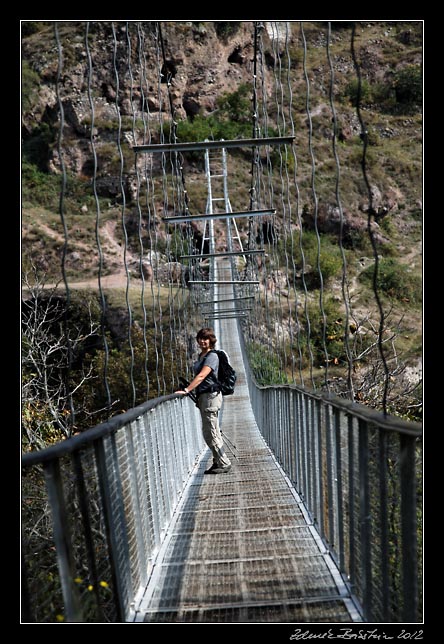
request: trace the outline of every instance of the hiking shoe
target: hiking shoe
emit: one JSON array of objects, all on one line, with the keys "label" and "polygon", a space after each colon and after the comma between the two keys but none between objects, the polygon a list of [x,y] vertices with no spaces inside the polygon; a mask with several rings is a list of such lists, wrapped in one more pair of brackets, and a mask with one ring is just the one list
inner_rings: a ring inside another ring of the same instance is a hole
[{"label": "hiking shoe", "polygon": [[218,464],[213,462],[213,463],[210,468],[204,471],[204,474],[209,474],[213,473],[213,470],[219,466],[216,465]]},{"label": "hiking shoe", "polygon": [[226,473],[230,471],[232,466],[231,467],[231,464],[227,466],[216,466],[209,469],[206,473],[213,474]]}]

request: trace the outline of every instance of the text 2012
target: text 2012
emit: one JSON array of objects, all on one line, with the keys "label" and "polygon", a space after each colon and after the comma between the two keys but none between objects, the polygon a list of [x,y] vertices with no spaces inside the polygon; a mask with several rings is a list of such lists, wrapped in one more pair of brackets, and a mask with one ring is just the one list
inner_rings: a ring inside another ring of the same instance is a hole
[{"label": "text 2012", "polygon": [[355,631],[349,628],[339,628],[338,630],[330,628],[323,632],[313,632],[307,629],[296,629],[289,639],[294,640],[327,639],[362,640],[391,640],[395,639],[414,640],[418,640],[423,639],[423,630],[407,631],[403,629],[396,635],[390,635],[376,628],[367,630],[361,629]]}]

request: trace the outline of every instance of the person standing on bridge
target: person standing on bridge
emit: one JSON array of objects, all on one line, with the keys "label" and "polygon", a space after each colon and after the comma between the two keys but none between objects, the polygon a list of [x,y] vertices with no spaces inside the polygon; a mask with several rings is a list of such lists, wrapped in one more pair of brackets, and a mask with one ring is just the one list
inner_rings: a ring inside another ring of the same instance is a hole
[{"label": "person standing on bridge", "polygon": [[217,340],[212,328],[202,328],[197,332],[196,339],[201,351],[197,361],[192,365],[195,376],[185,389],[174,392],[180,394],[187,395],[194,390],[197,399],[197,403],[202,419],[202,430],[204,439],[213,454],[213,464],[204,474],[216,474],[229,472],[232,464],[226,454],[219,424],[218,416],[222,403],[222,395],[218,381],[219,358],[214,350]]}]

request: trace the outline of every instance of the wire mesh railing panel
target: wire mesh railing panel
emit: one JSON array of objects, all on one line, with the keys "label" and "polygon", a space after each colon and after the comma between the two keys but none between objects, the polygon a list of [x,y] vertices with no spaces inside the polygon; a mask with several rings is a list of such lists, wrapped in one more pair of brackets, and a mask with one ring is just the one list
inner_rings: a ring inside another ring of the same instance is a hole
[{"label": "wire mesh railing panel", "polygon": [[140,462],[141,477],[140,482],[140,503],[143,508],[141,515],[141,526],[145,555],[147,559],[147,566],[150,557],[154,551],[156,546],[156,525],[155,508],[153,505],[153,493],[155,485],[152,478],[151,457],[149,435],[149,423],[146,414],[137,420],[138,429],[137,438],[137,444],[138,448],[136,451],[137,457]]},{"label": "wire mesh railing panel", "polygon": [[[84,468],[80,459],[68,455],[58,460],[60,472],[60,507],[53,506],[53,520],[57,522],[57,513],[63,521],[63,528],[67,551],[64,555],[69,563],[70,578],[64,580],[65,586],[71,586],[71,592],[73,599],[79,607],[79,613],[83,621],[93,621],[102,616],[101,607],[102,600],[113,595],[113,578],[107,577],[100,579],[101,585],[91,565],[91,544],[85,519],[86,505],[84,479]],[[58,547],[58,538],[56,538],[54,547]]]},{"label": "wire mesh railing panel", "polygon": [[[353,594],[361,604],[366,619],[381,622],[422,621],[422,428],[416,423],[403,422],[350,402],[308,393],[294,386],[258,387],[251,378],[249,383],[254,412],[261,432],[294,485],[321,536]],[[292,422],[282,422],[282,409],[290,415]]]},{"label": "wire mesh railing panel", "polygon": [[[98,478],[98,474],[94,448],[92,445],[83,449],[78,455],[74,454],[73,458],[81,463],[77,465],[78,477],[79,501],[82,505],[82,514],[79,521],[85,533],[86,557],[88,564],[88,574],[79,582],[86,585],[89,592],[99,596],[96,602],[97,613],[95,617],[105,622],[114,622],[117,616],[115,584],[110,557],[109,540],[107,533],[103,503]],[[90,615],[88,620],[84,614],[85,621],[94,621],[94,616]]]},{"label": "wire mesh railing panel", "polygon": [[22,546],[23,566],[22,573],[24,582],[23,587],[27,594],[23,597],[22,609],[25,614],[25,619],[33,619],[40,623],[57,621],[63,614],[63,601],[61,584],[58,572],[50,505],[47,496],[43,469],[41,465],[36,465],[25,470],[22,480]]},{"label": "wire mesh railing panel", "polygon": [[89,431],[38,453],[31,453],[23,457],[23,597],[22,608],[24,620],[32,622],[112,622],[125,621],[137,596],[144,588],[154,559],[185,483],[196,463],[203,446],[196,408],[190,401],[170,397],[148,403]]},{"label": "wire mesh railing panel", "polygon": [[120,452],[125,446],[123,437],[120,432],[106,436],[98,446],[97,454],[100,469],[99,476],[103,489],[102,493],[106,500],[107,505],[106,510],[108,517],[110,539],[116,573],[116,582],[119,586],[117,593],[121,603],[122,614],[129,609],[133,593],[130,569],[131,561],[129,549],[129,542],[131,525],[127,526],[125,512],[125,504],[130,503],[127,490],[125,499],[125,469],[121,470],[119,463],[126,456]]}]

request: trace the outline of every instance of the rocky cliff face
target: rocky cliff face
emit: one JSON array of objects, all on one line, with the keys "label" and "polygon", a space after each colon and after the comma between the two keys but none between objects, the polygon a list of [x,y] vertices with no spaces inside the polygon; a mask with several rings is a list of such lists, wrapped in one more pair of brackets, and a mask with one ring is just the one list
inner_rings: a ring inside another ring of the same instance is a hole
[{"label": "rocky cliff face", "polygon": [[[252,41],[253,23],[236,23],[233,27],[217,28],[217,23],[192,23],[174,22],[161,25],[163,51],[160,45],[157,25],[150,23],[113,23],[102,22],[91,25],[88,38],[89,53],[86,48],[86,24],[63,23],[58,26],[62,65],[59,84],[65,119],[65,137],[73,142],[67,157],[68,170],[84,174],[87,158],[85,140],[90,137],[91,111],[93,107],[96,127],[93,133],[99,145],[114,136],[117,125],[117,106],[123,121],[123,133],[134,132],[133,121],[137,124],[149,116],[158,121],[160,111],[168,121],[173,108],[174,118],[179,120],[213,112],[216,108],[216,99],[224,93],[233,92],[244,82],[251,83],[253,45]],[[23,114],[23,134],[26,141],[42,123],[53,125],[58,117],[56,86],[58,67],[58,51],[53,25],[42,25],[39,30],[23,39],[23,61],[34,73],[34,83],[26,89],[28,107]],[[49,170],[56,171],[57,161],[51,154]],[[136,143],[142,143],[143,133],[136,126]],[[93,97],[88,96],[88,83],[93,89]],[[157,130],[151,135],[157,137]]]},{"label": "rocky cliff face", "polygon": [[[252,88],[254,47],[253,22],[169,22],[165,23],[107,22],[77,23],[49,23],[25,23],[23,31],[23,146],[25,157],[47,174],[60,173],[60,161],[56,144],[60,118],[56,82],[64,112],[63,159],[67,173],[87,182],[96,173],[98,195],[117,205],[121,198],[120,155],[124,155],[124,187],[127,205],[134,203],[137,190],[131,145],[159,141],[162,127],[216,114],[220,97],[233,94],[244,84]],[[332,121],[329,92],[332,79],[338,119],[338,131],[343,179],[344,209],[347,231],[365,228],[366,191],[360,171],[361,154],[360,125],[353,102],[356,91],[356,71],[350,51],[351,26],[347,23],[333,24],[330,41],[330,62],[326,54],[327,36],[326,23],[303,23],[278,23],[265,22],[261,31],[262,53],[258,61],[262,86],[258,88],[272,108],[267,116],[269,126],[289,127],[290,114],[295,126],[300,200],[307,226],[312,226],[311,161],[308,151],[309,115],[316,154],[317,187],[320,203],[318,226],[330,233],[337,229],[337,206],[329,177],[335,173],[331,157]],[[375,212],[381,219],[389,213],[398,215],[394,220],[398,232],[408,233],[411,220],[407,215],[414,214],[417,221],[421,205],[421,111],[417,101],[413,110],[405,110],[399,97],[420,67],[422,56],[421,23],[368,23],[357,23],[356,50],[361,65],[363,113],[369,129],[369,161]],[[292,113],[280,114],[274,99],[278,93],[285,92],[284,102],[289,105],[291,85]],[[289,87],[276,85],[276,70],[285,82],[288,67]],[[204,169],[191,163],[186,169],[194,176]],[[403,69],[410,72],[406,85],[401,83]],[[307,81],[310,88],[310,105],[307,105]],[[95,144],[96,168],[90,147]],[[121,150],[115,146],[119,137]],[[244,199],[239,209],[247,207]],[[244,182],[248,186],[248,173]]]},{"label": "rocky cliff face", "polygon": [[[124,134],[140,143],[146,134],[140,124],[143,119],[159,120],[159,113],[169,122],[172,111],[176,121],[214,113],[218,96],[237,91],[242,83],[252,84],[254,22],[161,22],[161,39],[157,23],[94,22],[90,23],[58,23],[58,43],[53,23],[30,23],[23,31],[23,138],[28,141],[43,124],[53,127],[59,118],[56,91],[56,78],[60,71],[59,89],[65,117],[65,139],[71,143],[67,158],[68,167],[78,173],[85,172],[85,140],[89,138],[92,113],[94,109],[95,130],[93,134],[98,144],[114,138],[119,110]],[[298,22],[282,23],[265,22],[261,34],[263,57],[258,62],[268,98],[280,90],[272,70],[285,68],[290,57],[294,112],[304,121],[305,115],[306,73],[311,86],[312,117],[320,117],[328,102],[330,71],[326,54],[326,25],[322,23],[304,23],[304,34]],[[366,93],[369,84],[393,85],[394,73],[408,65],[420,66],[422,59],[421,23],[358,23],[357,46]],[[344,102],[344,89],[356,76],[350,52],[350,25],[346,23],[333,29],[331,36],[331,59],[337,100]],[[344,110],[340,120],[340,136],[344,141],[360,132],[355,113]],[[387,119],[381,119],[375,129],[383,137],[402,136],[404,132],[385,126]],[[56,170],[57,162],[49,150],[49,170]],[[303,39],[307,49],[307,70],[303,70]],[[147,134],[155,139],[158,133],[155,129]],[[268,117],[273,125],[276,115],[270,113]],[[376,93],[372,99],[373,107],[378,99]],[[408,122],[401,125],[408,132]]]}]

